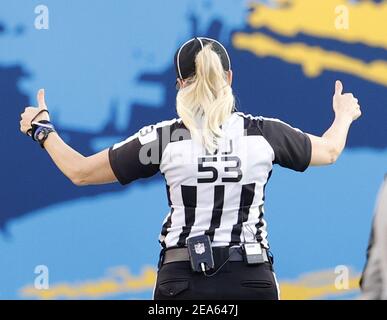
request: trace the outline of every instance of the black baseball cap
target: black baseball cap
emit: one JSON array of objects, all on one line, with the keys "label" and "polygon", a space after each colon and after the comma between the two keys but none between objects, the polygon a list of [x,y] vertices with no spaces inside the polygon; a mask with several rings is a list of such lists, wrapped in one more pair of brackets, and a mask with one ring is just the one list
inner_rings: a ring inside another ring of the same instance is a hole
[{"label": "black baseball cap", "polygon": [[177,78],[183,79],[187,79],[195,74],[195,59],[198,52],[203,49],[206,44],[212,44],[212,48],[219,56],[221,60],[222,65],[225,71],[229,71],[231,67],[230,59],[228,54],[224,46],[218,41],[214,39],[203,37],[195,37],[185,42],[176,52],[174,58],[175,69]]}]

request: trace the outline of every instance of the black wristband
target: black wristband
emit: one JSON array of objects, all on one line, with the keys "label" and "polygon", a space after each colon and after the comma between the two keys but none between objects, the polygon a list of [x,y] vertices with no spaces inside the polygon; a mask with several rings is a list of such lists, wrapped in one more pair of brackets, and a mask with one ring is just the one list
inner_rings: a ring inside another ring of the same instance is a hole
[{"label": "black wristband", "polygon": [[44,143],[50,133],[55,132],[55,129],[51,122],[47,120],[43,120],[41,121],[32,123],[32,136],[31,136],[33,140],[38,142],[43,149],[44,149]]},{"label": "black wristband", "polygon": [[[54,127],[50,121],[46,120],[42,120],[38,122],[32,122],[31,125],[31,137],[34,141],[38,141],[36,139],[36,131],[41,127],[48,127],[54,129]],[[39,125],[42,124],[43,126]]]}]

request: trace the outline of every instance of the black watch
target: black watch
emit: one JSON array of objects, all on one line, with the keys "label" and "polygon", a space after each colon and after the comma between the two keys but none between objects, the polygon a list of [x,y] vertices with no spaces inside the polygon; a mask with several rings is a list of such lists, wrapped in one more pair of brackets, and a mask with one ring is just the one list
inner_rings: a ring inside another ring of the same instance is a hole
[{"label": "black watch", "polygon": [[32,137],[32,138],[39,143],[42,148],[44,148],[44,143],[50,133],[55,132],[54,126],[50,123],[45,121],[47,123],[39,123],[33,124],[37,127],[33,129],[34,133]]}]

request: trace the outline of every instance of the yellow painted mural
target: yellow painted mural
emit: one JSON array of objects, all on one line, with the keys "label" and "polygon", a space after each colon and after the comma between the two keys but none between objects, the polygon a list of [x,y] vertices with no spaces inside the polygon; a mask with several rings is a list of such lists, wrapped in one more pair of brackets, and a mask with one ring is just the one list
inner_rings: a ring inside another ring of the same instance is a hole
[{"label": "yellow painted mural", "polygon": [[[249,25],[254,28],[266,27],[283,36],[294,36],[299,33],[352,43],[360,42],[368,46],[375,47],[387,48],[387,2],[382,3],[364,2],[358,4],[337,0],[316,0],[312,1],[295,0],[291,1],[279,1],[280,5],[274,8],[257,4],[253,5],[253,10],[248,19]],[[387,52],[386,58],[367,62],[344,53],[327,50],[320,46],[313,46],[300,42],[283,43],[258,31],[252,33],[238,32],[233,35],[232,43],[235,48],[249,51],[260,57],[273,57],[292,64],[300,65],[305,75],[309,77],[319,76],[324,70],[346,73],[380,85],[387,86]],[[348,29],[337,29],[335,25],[336,20],[340,13],[336,13],[334,9],[341,5],[345,5],[348,10]]]},{"label": "yellow painted mural", "polygon": [[280,281],[281,299],[286,300],[300,300],[323,299],[329,297],[339,298],[342,296],[350,294],[355,296],[360,294],[359,283],[360,278],[358,274],[352,271],[349,272],[349,278],[345,288],[336,288],[335,283],[335,279],[337,275],[333,270],[323,270],[325,271],[313,272],[301,275],[298,279]]},{"label": "yellow painted mural", "polygon": [[[249,25],[254,28],[267,27],[278,33],[289,36],[293,36],[300,32],[316,37],[330,38],[339,40],[345,42],[360,42],[370,46],[387,48],[387,2],[377,3],[370,1],[364,1],[357,3],[351,2],[347,0],[291,0],[289,1],[278,1],[279,6],[272,7],[259,4],[252,4],[253,11],[248,20]],[[343,12],[339,6],[343,5],[348,9],[349,29],[337,29],[335,23],[337,18]]]},{"label": "yellow painted mural", "polygon": [[324,70],[337,71],[351,74],[368,81],[374,82],[382,85],[387,86],[387,61],[381,60],[374,61],[367,63],[355,58],[350,57],[344,54],[333,51],[328,51],[316,46],[312,47],[302,43],[298,43],[284,44],[265,35],[260,33],[246,34],[248,33],[235,33],[233,39],[233,45],[240,49],[248,50],[260,57],[276,57],[287,63],[296,64],[301,66],[306,76],[311,77],[319,76]]},{"label": "yellow painted mural", "polygon": [[[118,294],[139,292],[152,290],[156,280],[156,270],[151,267],[144,267],[142,273],[137,276],[132,275],[130,271],[125,267],[115,267],[110,270],[106,276],[99,279],[76,283],[61,283],[53,284],[48,290],[37,290],[31,285],[26,286],[20,290],[20,295],[25,298],[44,299],[99,299],[109,297],[113,297]],[[288,300],[322,299],[328,296],[340,297],[340,295],[358,292],[359,277],[351,275],[348,282],[348,288],[340,290],[335,287],[335,274],[333,270],[328,270],[320,272],[314,272],[303,276],[298,279],[291,281],[284,281],[280,283],[281,299]]]},{"label": "yellow painted mural", "polygon": [[22,297],[40,299],[98,299],[118,294],[129,292],[131,293],[153,289],[156,278],[156,272],[154,268],[150,267],[144,267],[142,273],[134,277],[126,267],[116,267],[111,269],[110,269],[106,277],[100,279],[71,284],[67,283],[58,283],[51,286],[46,290],[39,290],[34,287],[35,286],[29,285],[21,289],[20,293]]}]

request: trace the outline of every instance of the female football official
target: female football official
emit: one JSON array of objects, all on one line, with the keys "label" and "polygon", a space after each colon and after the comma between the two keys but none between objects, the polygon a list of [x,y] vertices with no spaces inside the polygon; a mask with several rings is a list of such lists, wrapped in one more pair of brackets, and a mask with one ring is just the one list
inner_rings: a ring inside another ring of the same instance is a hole
[{"label": "female football official", "polygon": [[280,295],[273,270],[264,217],[264,191],[274,164],[302,172],[310,165],[325,165],[334,163],[343,150],[351,123],[361,115],[358,100],[350,93],[342,94],[343,87],[340,81],[336,82],[333,104],[335,118],[330,128],[320,137],[304,133],[279,120],[247,115],[236,111],[231,85],[232,75],[230,59],[223,45],[213,39],[198,37],[185,42],[177,51],[174,58],[177,80],[176,110],[179,118],[147,126],[125,140],[96,154],[86,157],[74,150],[61,139],[50,120],[43,89],[38,91],[38,107],[27,107],[21,116],[20,130],[29,135],[47,151],[60,170],[77,186],[117,182],[127,184],[139,178],[149,177],[160,171],[165,178],[167,194],[170,211],[164,220],[159,239],[162,247],[154,299],[277,299]]}]

